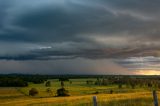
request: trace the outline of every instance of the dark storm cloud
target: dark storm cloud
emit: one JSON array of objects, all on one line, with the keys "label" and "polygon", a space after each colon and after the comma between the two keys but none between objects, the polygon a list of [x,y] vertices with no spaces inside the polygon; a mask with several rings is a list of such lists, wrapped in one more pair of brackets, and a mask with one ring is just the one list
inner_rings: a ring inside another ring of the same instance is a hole
[{"label": "dark storm cloud", "polygon": [[[138,0],[130,1],[126,0],[122,1],[116,0],[111,1],[107,0],[103,0],[99,1],[93,0],[92,1],[88,0],[64,0],[60,1],[54,0],[39,0],[41,1],[35,0],[34,2],[21,0],[9,1],[11,0],[0,0],[0,15],[1,19],[0,26],[0,40],[4,42],[8,42],[12,45],[15,42],[19,42],[20,46],[23,46],[23,42],[30,44],[31,43],[35,43],[36,45],[40,45],[44,46],[49,45],[52,47],[50,49],[46,49],[40,50],[37,48],[30,50],[25,54],[18,53],[16,56],[9,53],[9,55],[1,55],[0,58],[3,59],[27,60],[28,59],[48,59],[53,56],[60,56],[60,58],[64,56],[75,57],[95,58],[122,57],[128,57],[134,55],[143,55],[144,47],[142,46],[147,46],[147,50],[150,50],[150,46],[159,46],[159,27],[160,29],[159,20],[159,8],[158,4],[160,4],[157,0],[153,1],[145,0],[140,1]],[[72,42],[72,45],[62,45],[65,46],[61,49],[56,50],[61,43],[69,43]],[[145,55],[151,54],[156,56],[157,48],[151,47],[156,49]],[[92,45],[94,46],[85,47],[85,45]],[[58,46],[55,48],[52,43]],[[138,48],[135,46],[139,46]],[[79,46],[82,45],[83,47]]]},{"label": "dark storm cloud", "polygon": [[138,63],[128,60],[124,60],[134,57],[144,57],[153,56],[154,58],[154,62],[142,62],[150,65],[145,65],[148,69],[149,67],[154,68],[152,63],[156,64],[160,61],[155,61],[160,55],[159,51],[160,49],[160,29],[160,15],[159,8],[160,1],[158,0],[99,0],[26,0],[0,0],[0,59],[4,61],[5,60],[14,60],[19,61],[23,60],[48,61],[54,60],[55,61],[64,60],[68,61],[80,58],[87,59],[92,59],[92,61],[96,61],[98,59],[112,59],[119,64],[128,68],[139,68],[140,61],[135,61]]},{"label": "dark storm cloud", "polygon": [[3,26],[3,22],[7,15],[6,11],[7,7],[8,9],[10,5],[11,4],[6,1],[2,1],[2,0],[0,2],[0,19],[1,17],[0,22],[0,30]]},{"label": "dark storm cloud", "polygon": [[[148,32],[149,28],[152,31],[153,29],[155,30],[159,28],[159,21],[153,18],[159,18],[159,16],[157,15],[152,16],[153,13],[149,12],[148,14],[143,10],[147,9],[151,2],[147,1],[143,2],[138,0],[129,2],[130,1],[95,1],[97,0],[92,1],[88,1],[80,0],[82,1],[74,0],[76,1],[71,0],[59,2],[55,0],[53,1],[48,0],[46,1],[40,1],[35,0],[34,2],[28,1],[24,1],[16,0],[16,2],[12,3],[11,7],[7,10],[2,8],[2,10],[6,10],[8,15],[3,15],[5,18],[6,24],[3,29],[6,34],[1,35],[1,40],[17,41],[40,42],[53,42],[76,41],[82,41],[83,37],[85,40],[85,36],[92,36],[93,34],[107,36],[121,34],[117,36],[122,36],[121,33],[126,32],[130,35],[131,34],[140,36],[144,35],[146,36],[150,36],[151,32]],[[156,12],[154,5],[159,4],[156,2],[154,2],[152,8],[154,8],[152,12]],[[140,11],[134,9],[139,7]],[[81,36],[81,40],[79,37],[76,36]],[[158,32],[153,32],[154,33],[160,33]]]},{"label": "dark storm cloud", "polygon": [[[132,72],[129,72],[124,68],[114,63],[110,60],[108,59],[98,60],[94,60],[94,61],[90,59],[75,58],[77,59],[73,59],[69,60],[70,59],[65,60],[61,60],[53,61],[55,60],[43,61],[8,61],[4,60],[0,61],[0,64],[1,70],[6,70],[3,72],[0,73],[26,73],[43,74],[102,74],[100,75],[105,74],[132,74]],[[118,69],[118,73],[117,71]],[[11,67],[8,67],[9,66]]]}]

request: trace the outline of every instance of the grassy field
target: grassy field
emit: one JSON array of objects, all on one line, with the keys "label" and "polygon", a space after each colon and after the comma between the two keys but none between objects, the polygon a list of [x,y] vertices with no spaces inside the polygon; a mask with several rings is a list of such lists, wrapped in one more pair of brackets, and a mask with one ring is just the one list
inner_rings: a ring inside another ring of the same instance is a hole
[{"label": "grassy field", "polygon": [[[67,97],[54,97],[56,94],[56,90],[61,87],[60,86],[60,82],[56,79],[54,80],[50,80],[52,85],[53,86],[49,87],[53,92],[53,94],[48,93],[46,92],[47,86],[46,88],[44,84],[34,84],[30,83],[28,87],[18,88],[0,88],[0,106],[92,106],[92,99],[93,95],[97,95],[98,102],[99,106],[103,106],[107,105],[112,106],[153,106],[153,102],[151,89],[147,88],[143,88],[137,87],[135,89],[129,88],[124,85],[120,90],[117,85],[102,86],[94,85],[87,85],[86,82],[87,79],[71,79],[72,83],[71,85],[70,82],[65,82],[65,87],[69,92],[71,96]],[[33,87],[39,90],[39,94],[34,97],[28,96],[28,91]],[[113,90],[113,94],[109,94],[111,89]],[[97,79],[88,79],[90,80],[95,80]],[[94,93],[99,92],[98,95]],[[158,91],[158,96],[160,96],[159,92]]]}]

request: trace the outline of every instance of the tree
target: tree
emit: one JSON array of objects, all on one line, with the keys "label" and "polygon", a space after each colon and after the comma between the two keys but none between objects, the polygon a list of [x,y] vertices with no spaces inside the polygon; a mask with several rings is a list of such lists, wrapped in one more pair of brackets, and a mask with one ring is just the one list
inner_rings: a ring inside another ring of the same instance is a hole
[{"label": "tree", "polygon": [[64,88],[64,83],[65,82],[61,81],[61,87]]},{"label": "tree", "polygon": [[151,88],[152,87],[152,83],[148,83],[148,87]]},{"label": "tree", "polygon": [[70,84],[72,84],[72,81],[70,81]]},{"label": "tree", "polygon": [[38,94],[39,93],[37,89],[35,88],[31,88],[29,91],[29,95],[32,96],[34,96]]},{"label": "tree", "polygon": [[50,87],[51,85],[51,81],[47,81],[45,84],[46,87]]},{"label": "tree", "polygon": [[95,80],[95,85],[101,85],[101,81],[98,77],[96,81]]},{"label": "tree", "polygon": [[134,82],[130,84],[133,90],[134,88],[135,90],[135,86],[136,86]]},{"label": "tree", "polygon": [[118,85],[119,90],[120,89],[122,88],[122,84],[120,82]]},{"label": "tree", "polygon": [[69,93],[69,91],[64,88],[61,88],[57,90],[57,96],[70,96]]}]

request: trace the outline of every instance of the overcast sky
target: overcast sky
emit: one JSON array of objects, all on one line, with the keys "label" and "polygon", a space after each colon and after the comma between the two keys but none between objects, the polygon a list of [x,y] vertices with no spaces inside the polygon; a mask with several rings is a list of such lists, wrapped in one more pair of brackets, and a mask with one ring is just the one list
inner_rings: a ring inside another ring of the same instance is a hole
[{"label": "overcast sky", "polygon": [[0,0],[0,73],[23,73],[46,74],[142,74],[153,71],[160,74],[160,10],[160,0]]}]

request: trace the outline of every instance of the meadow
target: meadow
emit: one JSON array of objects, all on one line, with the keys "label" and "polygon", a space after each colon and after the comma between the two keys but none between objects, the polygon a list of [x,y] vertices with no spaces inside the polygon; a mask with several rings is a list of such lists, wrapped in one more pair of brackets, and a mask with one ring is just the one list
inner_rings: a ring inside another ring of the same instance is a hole
[{"label": "meadow", "polygon": [[[143,87],[136,86],[134,89],[125,85],[122,86],[122,88],[119,88],[118,85],[114,84],[110,85],[101,85],[101,86],[93,84],[87,84],[86,81],[89,80],[96,81],[96,78],[83,78],[79,79],[70,79],[70,81],[66,81],[64,82],[64,86],[69,92],[70,96],[66,97],[55,97],[57,89],[61,88],[61,82],[57,79],[50,79],[51,85],[50,87],[46,87],[44,83],[39,84],[29,83],[28,87],[1,87],[0,90],[0,106],[93,106],[93,103],[92,98],[95,94],[97,96],[98,104],[98,106],[153,106],[153,101],[152,92],[153,88]],[[36,88],[39,92],[37,95],[33,96],[29,96],[29,90],[32,88]],[[45,90],[49,88],[52,92],[53,93],[49,93]],[[160,94],[157,90],[157,94],[159,98]],[[111,94],[110,92],[112,89],[113,93]]]}]

